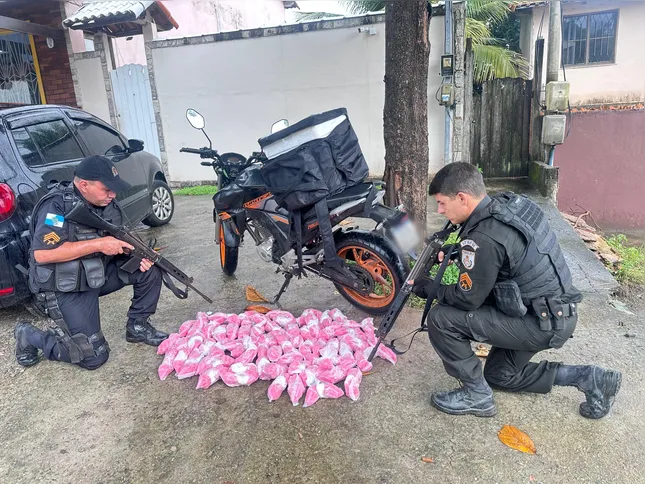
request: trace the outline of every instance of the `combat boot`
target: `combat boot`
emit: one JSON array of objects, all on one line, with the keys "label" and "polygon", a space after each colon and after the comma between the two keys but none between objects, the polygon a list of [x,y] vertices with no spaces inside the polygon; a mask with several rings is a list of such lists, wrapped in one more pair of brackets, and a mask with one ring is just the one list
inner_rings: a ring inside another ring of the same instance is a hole
[{"label": "combat boot", "polygon": [[158,330],[152,326],[149,318],[145,318],[135,319],[129,318],[126,327],[126,341],[132,343],[144,343],[155,347],[160,345],[162,341],[168,338],[169,334]]},{"label": "combat boot", "polygon": [[443,392],[433,393],[431,397],[431,404],[441,411],[453,415],[464,415],[469,414],[481,417],[491,417],[497,414],[496,406],[494,402],[492,390],[483,377],[475,382],[464,382],[462,387],[451,391]]},{"label": "combat boot", "polygon": [[27,321],[23,321],[16,324],[14,331],[14,335],[16,340],[16,344],[15,353],[17,362],[22,366],[29,367],[37,364],[40,360],[38,352],[39,348],[42,348],[44,332],[40,330]]},{"label": "combat boot", "polygon": [[560,365],[557,370],[554,384],[560,386],[573,386],[586,395],[586,401],[580,404],[579,411],[583,417],[591,419],[598,419],[607,415],[613,404],[616,396],[620,389],[622,378],[622,374],[618,371],[605,369],[595,366]]}]

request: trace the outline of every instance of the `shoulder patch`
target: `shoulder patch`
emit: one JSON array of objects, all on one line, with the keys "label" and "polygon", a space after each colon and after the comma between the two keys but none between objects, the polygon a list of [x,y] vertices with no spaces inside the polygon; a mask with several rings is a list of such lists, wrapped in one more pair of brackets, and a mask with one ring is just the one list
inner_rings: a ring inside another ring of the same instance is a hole
[{"label": "shoulder patch", "polygon": [[461,261],[465,269],[470,270],[474,268],[475,264],[476,252],[471,250],[462,249],[461,254]]},{"label": "shoulder patch", "polygon": [[62,228],[64,224],[64,216],[58,214],[48,213],[46,215],[45,221],[45,225],[51,226],[59,228]]},{"label": "shoulder patch", "polygon": [[47,244],[48,245],[53,245],[57,244],[61,240],[59,236],[54,232],[51,232],[43,236],[43,242]]},{"label": "shoulder patch", "polygon": [[465,239],[461,241],[460,246],[463,248],[467,246],[467,247],[471,247],[475,252],[479,247],[477,243],[476,243],[472,240],[468,239]]},{"label": "shoulder patch", "polygon": [[473,285],[472,280],[468,274],[469,273],[463,273],[460,275],[459,282],[460,288],[465,292],[467,292],[471,290]]}]

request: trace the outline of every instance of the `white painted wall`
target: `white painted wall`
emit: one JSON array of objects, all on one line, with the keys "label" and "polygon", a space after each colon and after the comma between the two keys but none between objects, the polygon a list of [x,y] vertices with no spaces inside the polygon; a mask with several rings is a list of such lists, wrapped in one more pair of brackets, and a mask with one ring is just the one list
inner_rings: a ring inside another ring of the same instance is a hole
[{"label": "white painted wall", "polygon": [[[645,43],[645,0],[620,1],[597,1],[591,0],[583,4],[563,4],[563,15],[571,15],[619,9],[616,52],[616,60],[614,64],[574,66],[566,66],[566,77],[571,84],[570,99],[572,105],[603,103],[645,101],[645,52],[642,47]],[[546,76],[546,54],[548,50],[549,7],[539,7],[532,9],[532,22],[522,22],[522,26],[531,25],[531,33],[530,64],[534,65],[534,42],[538,37],[540,29],[545,40],[545,48],[544,71]],[[560,69],[560,80],[564,80],[562,69]]]},{"label": "white painted wall", "polygon": [[100,57],[95,58],[75,60],[79,84],[81,91],[82,109],[91,113],[110,124],[110,119],[107,96],[104,83]]},{"label": "white painted wall", "polygon": [[[198,156],[179,153],[180,147],[202,147],[207,142],[200,132],[191,128],[185,118],[186,108],[195,108],[205,116],[207,132],[220,152],[235,151],[248,155],[259,148],[257,139],[268,134],[270,126],[276,119],[287,118],[293,123],[311,114],[339,107],[346,107],[373,176],[382,176],[384,169],[384,150],[383,133],[385,25],[376,23],[377,36],[358,32],[356,27],[184,46],[153,49],[155,73],[171,181],[212,180],[213,174],[210,168],[200,166]],[[430,171],[435,173],[443,164],[444,109],[434,99],[441,80],[438,74],[444,34],[443,18],[438,17],[432,20],[429,91]]]}]

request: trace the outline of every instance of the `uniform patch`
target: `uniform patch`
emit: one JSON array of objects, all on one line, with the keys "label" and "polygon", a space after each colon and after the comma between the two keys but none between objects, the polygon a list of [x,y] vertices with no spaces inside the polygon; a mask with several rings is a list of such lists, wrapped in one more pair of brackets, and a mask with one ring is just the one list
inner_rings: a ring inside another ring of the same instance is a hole
[{"label": "uniform patch", "polygon": [[466,250],[462,250],[461,253],[461,260],[463,265],[465,269],[470,270],[474,269],[475,263],[475,258],[476,254],[474,251]]},{"label": "uniform patch", "polygon": [[460,288],[465,292],[471,291],[472,287],[472,280],[469,275],[468,273],[463,273],[460,275],[459,282]]},{"label": "uniform patch", "polygon": [[51,226],[59,228],[62,228],[64,223],[64,216],[56,214],[51,213],[47,213],[46,216],[45,221],[45,225]]},{"label": "uniform patch", "polygon": [[460,244],[462,248],[463,248],[467,246],[470,247],[475,251],[479,248],[478,244],[476,244],[473,240],[467,239],[466,239],[462,241],[461,242]]},{"label": "uniform patch", "polygon": [[55,232],[51,232],[43,236],[43,242],[44,242],[48,245],[54,245],[60,242],[60,238]]}]

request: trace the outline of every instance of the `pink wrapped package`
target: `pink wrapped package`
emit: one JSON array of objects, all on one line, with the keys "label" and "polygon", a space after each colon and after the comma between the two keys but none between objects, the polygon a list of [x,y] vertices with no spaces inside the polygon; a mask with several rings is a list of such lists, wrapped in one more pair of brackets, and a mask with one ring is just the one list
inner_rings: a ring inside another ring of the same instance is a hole
[{"label": "pink wrapped package", "polygon": [[262,380],[272,380],[276,378],[281,375],[286,375],[287,371],[287,368],[279,364],[275,363],[268,363],[263,366],[261,375],[260,376]]},{"label": "pink wrapped package", "polygon": [[168,338],[163,341],[157,348],[157,355],[164,355],[169,348],[176,345],[176,342],[182,339],[178,333],[172,333]]},{"label": "pink wrapped package", "polygon": [[282,355],[282,350],[281,346],[277,345],[275,345],[268,348],[267,355],[268,359],[273,362],[277,361]]},{"label": "pink wrapped package", "polygon": [[344,383],[345,393],[350,399],[354,401],[358,400],[360,396],[360,392],[359,388],[362,378],[362,372],[358,368],[350,369],[348,373]]},{"label": "pink wrapped package", "polygon": [[389,348],[381,343],[377,351],[377,356],[390,362],[394,365],[395,363],[396,365],[397,358],[396,354]]},{"label": "pink wrapped package", "polygon": [[357,365],[358,369],[362,372],[368,372],[372,370],[373,366],[373,364],[363,357],[364,358],[357,359]]},{"label": "pink wrapped package", "polygon": [[257,324],[252,327],[250,333],[251,337],[257,339],[265,333],[264,324]]},{"label": "pink wrapped package", "polygon": [[197,369],[197,374],[201,374],[210,368],[223,363],[224,359],[223,360],[224,354],[221,349],[213,348],[208,356],[204,357],[199,363]]},{"label": "pink wrapped package", "polygon": [[324,311],[319,319],[319,322],[321,329],[329,326],[333,323],[332,319],[329,314],[326,310],[325,313]]},{"label": "pink wrapped package", "polygon": [[208,368],[204,373],[200,374],[196,388],[197,389],[205,389],[210,387],[220,379],[220,374],[221,370],[225,369],[226,367],[219,365],[214,367]]},{"label": "pink wrapped package", "polygon": [[208,316],[209,323],[222,324],[226,321],[226,313],[217,312],[209,315]]},{"label": "pink wrapped package", "polygon": [[239,328],[238,335],[238,339],[243,339],[246,337],[250,337],[251,331],[252,326],[249,324],[248,325],[244,324]]},{"label": "pink wrapped package", "polygon": [[316,385],[312,385],[307,388],[307,391],[305,397],[305,401],[302,408],[306,408],[311,406],[317,402],[320,398],[320,396],[317,391],[316,389]]},{"label": "pink wrapped package", "polygon": [[229,324],[233,324],[238,326],[239,327],[241,325],[242,321],[241,317],[239,315],[235,314],[228,314],[226,320]]},{"label": "pink wrapped package", "polygon": [[226,340],[226,334],[227,330],[225,325],[216,326],[212,325],[208,325],[206,329],[206,335],[211,338],[217,341],[222,341]]},{"label": "pink wrapped package", "polygon": [[354,358],[354,354],[349,344],[348,344],[344,341],[340,341],[338,353],[341,358],[345,357],[349,357]]},{"label": "pink wrapped package", "polygon": [[181,325],[178,332],[179,336],[184,337],[188,334],[189,330],[192,328],[193,324],[197,322],[196,320],[188,320],[181,324]]},{"label": "pink wrapped package", "polygon": [[267,358],[268,350],[267,346],[262,344],[258,344],[258,353],[257,357],[259,361],[259,359]]},{"label": "pink wrapped package", "polygon": [[339,309],[335,308],[329,311],[329,315],[334,321],[341,322],[345,322],[347,319],[345,315],[344,315]]},{"label": "pink wrapped package", "polygon": [[184,343],[178,347],[178,351],[173,361],[173,367],[175,372],[179,372],[181,368],[185,362],[188,358],[192,350],[188,345],[188,343]]},{"label": "pink wrapped package", "polygon": [[284,330],[280,328],[271,332],[278,344],[282,345],[285,341],[289,341],[289,335]]},{"label": "pink wrapped package", "polygon": [[338,383],[344,379],[346,375],[346,370],[339,366],[334,366],[331,370],[327,370],[319,371],[315,376],[322,382],[326,382],[332,384]]},{"label": "pink wrapped package", "polygon": [[243,352],[240,356],[236,358],[235,362],[238,363],[252,363],[255,359],[257,355],[258,351],[257,349],[248,349]]},{"label": "pink wrapped package", "polygon": [[320,382],[316,384],[316,390],[320,398],[336,399],[342,397],[344,394],[343,390],[336,386],[330,383],[324,382]]},{"label": "pink wrapped package", "polygon": [[299,401],[305,393],[305,386],[299,374],[293,374],[287,379],[288,385],[288,392],[291,401],[294,406],[298,405]]},{"label": "pink wrapped package", "polygon": [[237,338],[237,334],[239,329],[239,325],[234,323],[229,323],[227,326],[227,336],[229,340],[234,340]]},{"label": "pink wrapped package", "polygon": [[256,365],[252,364],[236,363],[227,368],[223,368],[220,372],[220,378],[228,387],[245,386],[250,385],[259,379],[259,374]]},{"label": "pink wrapped package", "polygon": [[279,399],[282,394],[287,387],[287,382],[285,376],[280,375],[270,384],[267,393],[269,401],[271,402]]},{"label": "pink wrapped package", "polygon": [[187,346],[192,349],[199,347],[203,343],[206,338],[200,333],[198,333],[193,335],[189,338],[187,342]]},{"label": "pink wrapped package", "polygon": [[335,338],[330,340],[327,344],[321,351],[321,357],[326,358],[332,358],[338,356],[339,346],[339,341]]},{"label": "pink wrapped package", "polygon": [[270,311],[267,315],[270,319],[278,323],[280,326],[285,327],[290,323],[295,322],[295,318],[291,313],[284,311]]},{"label": "pink wrapped package", "polygon": [[[190,354],[188,358],[184,363],[179,371],[177,371],[177,379],[183,379],[191,377],[197,374],[198,366],[202,359],[204,358],[205,354],[204,350],[200,347],[196,347]],[[206,353],[208,353],[208,349],[206,349]]]},{"label": "pink wrapped package", "polygon": [[166,353],[162,362],[158,369],[158,374],[161,380],[164,380],[174,371],[173,362],[178,352],[178,348],[174,347],[169,349]]}]

